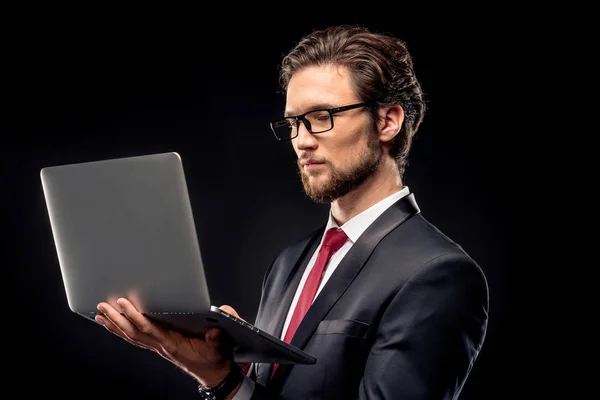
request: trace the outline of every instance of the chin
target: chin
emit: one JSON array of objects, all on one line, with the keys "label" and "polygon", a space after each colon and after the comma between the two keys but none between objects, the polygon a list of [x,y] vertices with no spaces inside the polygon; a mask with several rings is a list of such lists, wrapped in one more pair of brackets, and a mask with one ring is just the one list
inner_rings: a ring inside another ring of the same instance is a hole
[{"label": "chin", "polygon": [[311,187],[311,188],[316,189],[322,188],[328,186],[330,181],[329,177],[322,173],[311,173],[307,174],[305,179],[306,179]]},{"label": "chin", "polygon": [[306,189],[312,192],[320,192],[329,185],[329,180],[321,176],[305,174],[302,178],[302,181],[305,188]]}]

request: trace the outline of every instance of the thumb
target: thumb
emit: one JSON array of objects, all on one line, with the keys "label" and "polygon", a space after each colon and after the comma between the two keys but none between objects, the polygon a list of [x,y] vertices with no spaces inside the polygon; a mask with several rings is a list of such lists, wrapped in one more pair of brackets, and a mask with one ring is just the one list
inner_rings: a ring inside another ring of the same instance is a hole
[{"label": "thumb", "polygon": [[235,310],[231,307],[227,305],[223,305],[219,307],[222,310],[236,317],[241,319],[241,318]]}]

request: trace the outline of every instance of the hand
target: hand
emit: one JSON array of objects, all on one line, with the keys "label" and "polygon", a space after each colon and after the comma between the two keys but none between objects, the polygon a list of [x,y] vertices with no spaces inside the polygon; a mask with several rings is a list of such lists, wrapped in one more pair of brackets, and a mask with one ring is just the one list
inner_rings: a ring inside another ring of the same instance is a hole
[{"label": "hand", "polygon": [[[153,351],[188,373],[205,386],[215,386],[228,374],[233,358],[230,345],[224,337],[219,328],[212,328],[207,331],[203,338],[188,337],[176,331],[168,329],[152,321],[138,311],[132,303],[126,299],[122,298],[117,300],[117,306],[113,307],[107,302],[100,303],[97,308],[103,313],[96,316],[96,321],[104,326],[109,331],[136,346]],[[237,317],[237,312],[229,306],[220,306],[221,309]],[[122,309],[123,314],[114,307]]]}]

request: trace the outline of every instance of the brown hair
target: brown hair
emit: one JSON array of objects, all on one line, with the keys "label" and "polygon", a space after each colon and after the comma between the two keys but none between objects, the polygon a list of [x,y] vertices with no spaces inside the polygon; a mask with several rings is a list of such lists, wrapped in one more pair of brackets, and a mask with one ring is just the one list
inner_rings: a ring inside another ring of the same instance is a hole
[{"label": "brown hair", "polygon": [[360,100],[371,104],[370,110],[372,117],[376,118],[378,107],[399,104],[404,110],[404,121],[402,127],[394,142],[393,152],[401,177],[404,173],[413,138],[423,118],[425,111],[425,104],[421,87],[414,72],[412,59],[405,42],[391,35],[372,32],[364,27],[356,25],[342,25],[314,31],[305,37],[284,57],[280,66],[280,86],[285,91],[293,74],[305,67],[331,64],[344,66],[349,69],[351,78],[357,94]]}]

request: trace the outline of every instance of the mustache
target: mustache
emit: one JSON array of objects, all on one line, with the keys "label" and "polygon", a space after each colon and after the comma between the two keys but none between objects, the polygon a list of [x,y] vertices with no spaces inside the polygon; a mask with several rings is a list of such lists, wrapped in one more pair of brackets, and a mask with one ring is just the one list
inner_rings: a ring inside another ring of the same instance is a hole
[{"label": "mustache", "polygon": [[327,160],[315,157],[312,155],[308,154],[304,154],[300,156],[297,161],[298,163],[299,164],[304,161],[310,160],[311,162],[318,163],[327,163]]}]

